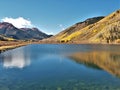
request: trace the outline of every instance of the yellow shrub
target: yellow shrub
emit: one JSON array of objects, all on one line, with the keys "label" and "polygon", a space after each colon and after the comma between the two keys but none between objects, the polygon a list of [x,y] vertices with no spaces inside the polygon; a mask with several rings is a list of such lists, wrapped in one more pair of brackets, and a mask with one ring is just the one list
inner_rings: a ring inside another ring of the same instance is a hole
[{"label": "yellow shrub", "polygon": [[81,32],[76,32],[62,39],[64,40],[68,40],[69,41],[77,36],[81,34]]},{"label": "yellow shrub", "polygon": [[114,42],[119,43],[120,43],[120,39],[118,39]]}]

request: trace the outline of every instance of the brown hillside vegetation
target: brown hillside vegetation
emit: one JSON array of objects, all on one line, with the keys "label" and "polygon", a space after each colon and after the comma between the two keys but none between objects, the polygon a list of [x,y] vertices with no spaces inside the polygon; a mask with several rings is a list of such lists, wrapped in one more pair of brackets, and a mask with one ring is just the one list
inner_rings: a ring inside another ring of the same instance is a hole
[{"label": "brown hillside vegetation", "polygon": [[52,37],[51,41],[54,37],[54,41],[55,40],[62,42],[82,42],[86,41],[88,43],[119,43],[120,41],[120,10],[117,10],[117,11],[109,15],[102,19],[102,18],[97,19],[95,22],[90,23],[83,25],[85,24],[80,24],[80,22],[77,26],[77,24],[69,28],[53,37]]}]

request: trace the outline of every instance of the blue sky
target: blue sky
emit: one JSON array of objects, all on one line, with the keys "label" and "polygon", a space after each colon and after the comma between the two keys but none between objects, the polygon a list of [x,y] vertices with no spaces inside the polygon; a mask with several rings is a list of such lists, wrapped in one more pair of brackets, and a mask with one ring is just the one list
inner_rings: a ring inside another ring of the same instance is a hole
[{"label": "blue sky", "polygon": [[118,9],[120,9],[120,0],[0,0],[0,18],[1,20],[5,18],[5,17],[10,18],[17,18],[22,17],[25,19],[30,20],[33,25],[38,27],[38,28],[44,32],[50,33],[54,33],[55,34],[72,25],[76,23],[84,20],[91,17],[102,16],[108,15],[109,14]]}]

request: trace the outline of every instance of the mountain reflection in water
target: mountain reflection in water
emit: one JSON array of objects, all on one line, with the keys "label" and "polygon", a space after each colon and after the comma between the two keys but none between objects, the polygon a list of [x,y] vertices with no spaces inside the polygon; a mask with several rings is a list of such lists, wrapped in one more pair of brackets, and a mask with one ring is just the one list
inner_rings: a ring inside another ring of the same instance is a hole
[{"label": "mountain reflection in water", "polygon": [[92,51],[88,52],[81,52],[75,53],[71,55],[70,54],[70,58],[74,60],[78,63],[81,63],[87,66],[98,69],[102,69],[118,77],[120,77],[120,53],[118,52],[112,52],[108,51],[110,52],[104,51]]},{"label": "mountain reflection in water", "polygon": [[30,65],[31,61],[30,63],[30,60],[28,56],[26,56],[26,53],[25,55],[23,49],[18,49],[20,50],[16,50],[15,52],[12,52],[8,54],[6,54],[2,56],[3,60],[2,63],[3,61],[3,67],[8,68],[24,68],[26,66]]}]

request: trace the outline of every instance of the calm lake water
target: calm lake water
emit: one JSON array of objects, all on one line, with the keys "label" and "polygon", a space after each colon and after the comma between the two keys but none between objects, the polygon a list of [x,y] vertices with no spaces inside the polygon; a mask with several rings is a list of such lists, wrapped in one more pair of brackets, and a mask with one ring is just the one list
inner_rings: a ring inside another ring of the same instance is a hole
[{"label": "calm lake water", "polygon": [[42,44],[42,45],[37,44],[35,45],[30,45],[11,50],[5,52],[0,54],[0,90],[120,90],[120,46],[116,45],[59,45],[55,44],[55,45],[46,44]]}]

